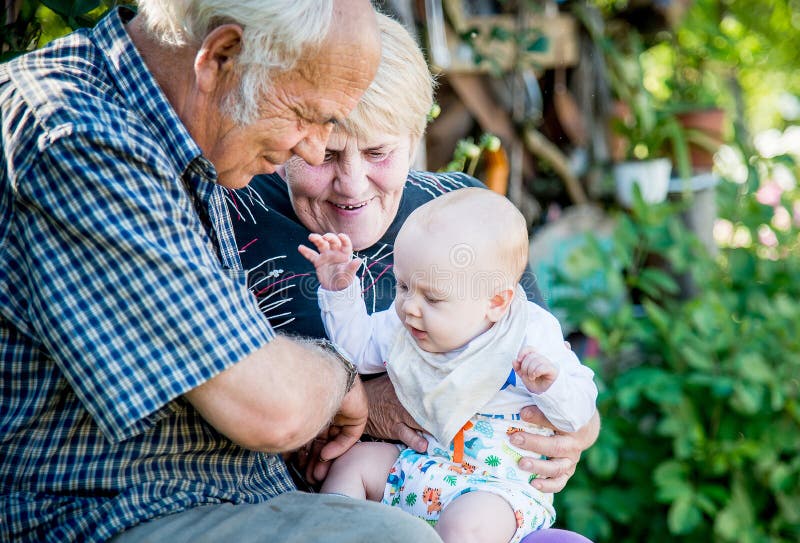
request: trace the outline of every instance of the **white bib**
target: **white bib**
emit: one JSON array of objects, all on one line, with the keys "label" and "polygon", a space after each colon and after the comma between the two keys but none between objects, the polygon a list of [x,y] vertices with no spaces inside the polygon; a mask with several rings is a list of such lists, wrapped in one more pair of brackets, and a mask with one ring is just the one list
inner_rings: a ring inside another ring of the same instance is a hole
[{"label": "white bib", "polygon": [[393,342],[386,365],[388,374],[401,403],[418,424],[429,432],[442,444],[448,444],[467,421],[495,396],[507,379],[525,338],[527,321],[527,299],[524,291],[518,284],[514,298],[506,314],[487,331],[471,341],[462,351],[454,355],[426,352],[419,347],[405,327],[400,328]]}]

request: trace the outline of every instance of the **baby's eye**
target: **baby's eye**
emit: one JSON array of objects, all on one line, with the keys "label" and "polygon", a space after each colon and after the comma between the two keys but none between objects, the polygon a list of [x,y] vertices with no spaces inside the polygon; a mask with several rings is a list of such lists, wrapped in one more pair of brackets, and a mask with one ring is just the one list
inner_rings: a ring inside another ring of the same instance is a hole
[{"label": "baby's eye", "polygon": [[401,292],[407,292],[408,288],[408,287],[405,283],[399,282],[397,284],[397,290]]},{"label": "baby's eye", "polygon": [[425,299],[427,303],[434,305],[443,301],[442,299],[429,296],[425,296]]}]

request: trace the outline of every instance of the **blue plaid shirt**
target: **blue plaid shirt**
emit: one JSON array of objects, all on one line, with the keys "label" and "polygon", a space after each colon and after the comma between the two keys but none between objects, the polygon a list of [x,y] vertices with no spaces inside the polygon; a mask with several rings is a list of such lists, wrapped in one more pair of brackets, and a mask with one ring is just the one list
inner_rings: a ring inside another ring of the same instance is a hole
[{"label": "blue plaid shirt", "polygon": [[241,449],[209,426],[181,396],[269,342],[274,334],[248,291],[213,166],[205,159],[149,73],[122,25],[132,16],[126,11],[114,11],[93,30],[82,30],[0,67],[0,154],[0,257],[0,541],[101,541],[144,520],[208,503],[264,501],[293,487],[284,465],[277,457]]}]

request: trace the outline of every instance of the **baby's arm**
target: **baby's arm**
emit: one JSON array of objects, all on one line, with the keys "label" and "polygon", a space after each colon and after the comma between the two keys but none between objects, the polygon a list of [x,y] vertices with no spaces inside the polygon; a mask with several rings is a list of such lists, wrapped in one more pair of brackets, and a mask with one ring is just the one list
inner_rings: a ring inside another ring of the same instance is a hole
[{"label": "baby's arm", "polygon": [[[531,375],[517,372],[527,388],[533,393],[537,405],[554,426],[565,432],[575,432],[590,421],[596,409],[597,388],[593,380],[594,374],[591,369],[581,364],[575,353],[565,346],[562,332],[559,324],[553,315],[530,303],[528,332],[525,339],[526,348],[521,351],[521,356],[528,348],[536,352],[535,358],[544,358],[553,369],[544,373],[545,377],[537,383],[524,383],[531,380]],[[547,384],[543,392],[538,392],[528,384],[538,385]],[[552,379],[548,376],[554,373]]]},{"label": "baby's arm", "polygon": [[352,244],[345,234],[326,234],[322,236],[312,233],[309,238],[319,252],[301,245],[298,249],[315,267],[321,286],[318,292],[318,301],[324,326],[328,336],[356,366],[360,373],[376,373],[385,371],[384,362],[386,353],[397,330],[402,326],[393,309],[369,315],[363,300],[360,283],[355,275],[361,260],[352,259]]},{"label": "baby's arm", "polygon": [[350,238],[345,234],[339,234],[327,233],[323,235],[313,233],[307,238],[316,247],[317,251],[303,245],[298,246],[298,251],[314,265],[320,285],[327,290],[338,291],[347,288],[352,282],[361,263],[361,259],[353,258],[353,248]]}]

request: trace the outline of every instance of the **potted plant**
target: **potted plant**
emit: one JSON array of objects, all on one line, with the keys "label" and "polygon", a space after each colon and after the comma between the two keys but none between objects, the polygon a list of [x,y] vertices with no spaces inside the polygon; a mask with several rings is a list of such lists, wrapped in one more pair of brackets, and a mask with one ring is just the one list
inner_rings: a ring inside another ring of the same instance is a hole
[{"label": "potted plant", "polygon": [[606,58],[610,87],[617,100],[610,120],[612,152],[616,151],[615,162],[612,168],[617,199],[624,207],[631,207],[633,200],[633,186],[637,184],[645,202],[652,203],[661,202],[666,198],[673,166],[682,178],[691,175],[686,142],[683,131],[675,115],[644,87],[640,56],[643,50],[641,39],[635,30],[629,28],[621,39],[625,52],[604,36],[600,41]]},{"label": "potted plant", "polygon": [[725,80],[730,76],[731,50],[736,46],[721,28],[721,14],[716,10],[710,10],[701,5],[692,5],[689,10],[673,29],[670,42],[671,64],[672,73],[667,82],[671,107],[682,126],[687,140],[692,168],[695,173],[710,172],[713,166],[713,156],[723,142],[726,125],[726,112],[721,106],[731,99],[729,87]]},{"label": "potted plant", "polygon": [[712,88],[713,75],[705,69],[705,59],[699,58],[678,48],[675,52],[674,71],[673,76],[669,83],[671,108],[684,131],[687,142],[690,162],[693,172],[707,172],[713,168],[713,156],[724,140],[725,112],[718,104],[721,92]]},{"label": "potted plant", "polygon": [[668,192],[674,161],[683,164],[676,169],[685,177],[689,171],[686,144],[681,127],[676,117],[668,111],[657,107],[651,101],[653,96],[642,96],[635,99],[631,104],[621,101],[617,103],[615,114],[611,121],[611,127],[621,144],[623,159],[615,162],[612,167],[617,200],[625,207],[631,207],[633,200],[633,186],[637,184],[645,202],[654,203],[664,201]]}]

